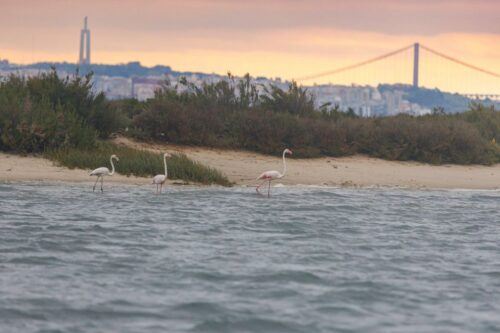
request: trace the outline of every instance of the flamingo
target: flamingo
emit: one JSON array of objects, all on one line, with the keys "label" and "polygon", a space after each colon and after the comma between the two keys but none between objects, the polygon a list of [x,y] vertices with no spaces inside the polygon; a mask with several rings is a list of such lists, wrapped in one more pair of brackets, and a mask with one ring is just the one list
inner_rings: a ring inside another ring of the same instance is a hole
[{"label": "flamingo", "polygon": [[165,182],[166,182],[168,174],[166,158],[172,156],[168,153],[166,153],[163,155],[164,159],[164,167],[165,171],[164,175],[160,174],[157,175],[153,177],[153,179],[152,184],[156,184],[156,193],[158,193],[158,186],[160,186],[159,189],[159,193],[161,194],[162,187]]},{"label": "flamingo", "polygon": [[286,148],[283,152],[282,156],[283,162],[283,173],[274,170],[270,171],[266,171],[261,174],[256,180],[264,180],[261,184],[256,187],[256,192],[260,194],[259,189],[267,180],[268,184],[268,198],[270,195],[270,187],[271,181],[276,179],[280,179],[284,177],[286,173],[286,166],[285,155],[288,154],[292,155],[292,151]]},{"label": "flamingo", "polygon": [[95,188],[100,178],[101,180],[101,192],[103,192],[103,182],[104,176],[112,176],[115,172],[115,168],[113,163],[113,159],[116,159],[116,161],[119,161],[119,159],[116,155],[112,154],[110,158],[110,162],[112,167],[111,173],[107,167],[101,167],[94,170],[90,173],[90,176],[97,176],[97,179],[93,187],[93,191],[95,191]]}]

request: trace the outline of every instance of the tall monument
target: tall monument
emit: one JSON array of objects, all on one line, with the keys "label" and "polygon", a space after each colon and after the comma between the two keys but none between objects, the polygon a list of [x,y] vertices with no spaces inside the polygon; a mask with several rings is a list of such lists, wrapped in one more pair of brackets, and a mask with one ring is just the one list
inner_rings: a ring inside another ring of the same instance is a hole
[{"label": "tall monument", "polygon": [[85,17],[84,20],[84,26],[82,30],[81,31],[80,41],[79,62],[80,65],[90,65],[90,31],[87,26],[87,17]]}]

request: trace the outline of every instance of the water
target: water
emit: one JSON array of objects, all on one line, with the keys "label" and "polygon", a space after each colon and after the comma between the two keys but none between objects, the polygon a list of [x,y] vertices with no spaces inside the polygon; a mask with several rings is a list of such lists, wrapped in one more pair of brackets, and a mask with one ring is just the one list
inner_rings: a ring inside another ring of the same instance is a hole
[{"label": "water", "polygon": [[269,199],[256,195],[252,189],[190,188],[175,187],[156,197],[152,187],[108,187],[104,194],[92,193],[90,187],[82,185],[0,184],[0,332],[423,332],[499,332],[500,326],[500,191],[427,191],[384,189],[355,189],[273,188],[274,196]]}]

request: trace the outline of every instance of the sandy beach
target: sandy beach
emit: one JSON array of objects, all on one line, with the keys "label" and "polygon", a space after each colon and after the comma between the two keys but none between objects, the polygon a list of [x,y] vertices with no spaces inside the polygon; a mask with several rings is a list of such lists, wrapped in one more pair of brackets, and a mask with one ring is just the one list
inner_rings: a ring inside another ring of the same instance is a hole
[{"label": "sandy beach", "polygon": [[[0,153],[0,181],[7,182],[37,181],[58,182],[88,182],[89,184],[95,182],[96,178],[89,176],[90,170],[72,169],[57,166],[51,161],[45,158],[29,156],[22,156],[3,153]],[[131,177],[116,174],[111,177],[106,177],[105,183],[130,184],[135,185],[151,183],[151,180],[147,178]]]},{"label": "sandy beach", "polygon": [[[287,158],[288,171],[286,177],[274,184],[295,185],[373,187],[381,186],[394,187],[457,189],[500,189],[500,164],[493,166],[469,166],[447,165],[437,166],[413,162],[401,162],[389,161],[363,156],[352,156],[354,157],[303,159]],[[125,138],[118,138],[113,141],[120,145],[158,152],[182,152],[192,159],[220,170],[235,184],[243,186],[251,186],[256,184],[255,179],[261,172],[268,170],[282,170],[281,158],[268,156],[250,152],[170,145],[142,143]],[[38,157],[25,157],[0,153],[0,181],[52,181],[75,182],[92,182],[94,178],[88,175],[89,170],[72,170],[54,165],[51,161]],[[150,178],[130,177],[117,175],[107,178],[105,182],[144,185],[150,184]]]}]

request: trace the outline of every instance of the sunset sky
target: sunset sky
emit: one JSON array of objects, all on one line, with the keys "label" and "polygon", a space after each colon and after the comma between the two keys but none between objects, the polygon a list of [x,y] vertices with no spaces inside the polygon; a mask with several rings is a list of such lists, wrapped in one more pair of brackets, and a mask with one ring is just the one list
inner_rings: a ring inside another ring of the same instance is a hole
[{"label": "sunset sky", "polygon": [[[376,1],[362,0],[341,1],[337,0],[255,0],[251,1],[221,0],[145,1],[130,0],[0,0],[0,57],[16,63],[28,63],[40,61],[77,61],[78,39],[84,15],[89,16],[89,24],[92,34],[92,62],[105,63],[120,63],[139,60],[146,65],[164,64],[176,69],[208,72],[261,75],[290,79],[343,66],[409,45],[417,41],[437,50],[496,73],[500,73],[500,1],[494,0],[380,0]],[[459,91],[500,93],[500,79],[473,73],[457,65],[453,65],[422,52],[422,84]],[[338,83],[392,81],[411,82],[411,51],[387,61],[352,73],[318,79],[317,83],[328,82]]]}]

